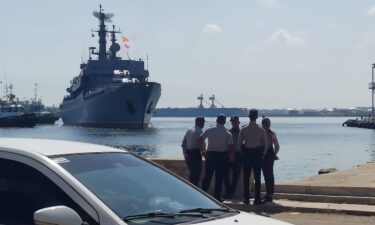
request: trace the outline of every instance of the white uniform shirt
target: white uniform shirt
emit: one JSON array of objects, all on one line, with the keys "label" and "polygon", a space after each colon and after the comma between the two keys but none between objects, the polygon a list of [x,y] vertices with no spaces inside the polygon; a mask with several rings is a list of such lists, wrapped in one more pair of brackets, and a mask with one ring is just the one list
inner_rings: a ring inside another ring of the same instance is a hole
[{"label": "white uniform shirt", "polygon": [[[250,121],[250,123],[241,129],[238,142],[239,146],[243,146],[241,145],[244,144],[246,148],[251,148],[262,147],[267,148],[267,136],[265,130],[254,121]],[[264,147],[264,143],[265,141],[265,145]]]},{"label": "white uniform shirt", "polygon": [[182,143],[181,147],[182,145],[183,150],[199,149],[198,142],[198,140],[200,136],[202,133],[202,129],[196,125],[188,130],[187,131],[183,139]]},{"label": "white uniform shirt", "polygon": [[207,151],[224,152],[229,151],[228,146],[233,144],[232,134],[228,131],[226,129],[223,125],[219,124],[216,125],[216,126],[208,128],[207,130],[202,133],[201,137],[204,139],[208,138],[208,142]]}]

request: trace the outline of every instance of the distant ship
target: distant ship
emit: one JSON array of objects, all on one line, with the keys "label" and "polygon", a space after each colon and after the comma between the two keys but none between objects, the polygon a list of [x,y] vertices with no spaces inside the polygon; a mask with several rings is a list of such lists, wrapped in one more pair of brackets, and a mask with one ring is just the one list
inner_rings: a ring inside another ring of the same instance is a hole
[{"label": "distant ship", "polygon": [[[16,100],[16,96],[12,93],[13,87],[11,83],[9,86],[5,83],[5,89],[6,95],[4,101],[1,97],[0,100],[0,127],[34,127],[36,124],[37,119],[35,113],[25,113],[22,105],[19,105]],[[7,91],[9,90],[10,92]]]},{"label": "distant ship", "polygon": [[[99,49],[97,52],[95,47],[89,47],[90,55],[88,62],[80,65],[81,72],[71,82],[71,86],[67,89],[68,95],[64,97],[63,101],[60,106],[60,112],[64,124],[93,127],[120,128],[147,128],[161,94],[161,86],[158,82],[148,82],[149,72],[145,67],[143,60],[123,60],[115,54],[120,50],[120,45],[117,43],[116,34],[121,32],[115,29],[114,24],[109,32],[106,27],[105,22],[110,22],[114,14],[110,13],[104,13],[100,4],[99,12],[94,11],[93,15],[99,19],[99,30],[96,31],[99,37]],[[110,37],[111,45],[107,52],[106,45],[106,39],[107,33]],[[91,55],[98,55],[97,59],[92,59]]]},{"label": "distant ship", "polygon": [[27,127],[31,128],[35,126],[37,121],[36,114],[32,113],[23,113],[23,108],[21,105],[7,104],[0,103],[0,127]]},{"label": "distant ship", "polygon": [[[208,99],[212,102],[209,103],[204,99],[202,94],[196,98],[200,101],[199,107],[179,108],[157,108],[154,117],[194,117],[198,116],[211,117],[215,117],[220,114],[224,114],[228,117],[234,116],[247,117],[249,110],[246,108],[239,108],[231,107],[229,108],[225,107],[218,102],[217,101],[215,95],[213,95]],[[204,107],[203,102],[207,102],[210,106],[208,108]],[[218,107],[215,103],[216,103],[222,106]]]}]

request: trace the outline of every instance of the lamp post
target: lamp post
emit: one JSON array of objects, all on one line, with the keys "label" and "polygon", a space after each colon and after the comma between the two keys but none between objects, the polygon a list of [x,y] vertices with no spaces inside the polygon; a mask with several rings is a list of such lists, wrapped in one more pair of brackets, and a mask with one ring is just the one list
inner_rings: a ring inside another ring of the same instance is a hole
[{"label": "lamp post", "polygon": [[372,107],[371,116],[371,120],[375,119],[374,118],[374,87],[375,89],[374,80],[374,73],[375,63],[373,63],[372,66],[372,80],[371,85],[369,85],[370,90],[371,88],[372,94]]}]

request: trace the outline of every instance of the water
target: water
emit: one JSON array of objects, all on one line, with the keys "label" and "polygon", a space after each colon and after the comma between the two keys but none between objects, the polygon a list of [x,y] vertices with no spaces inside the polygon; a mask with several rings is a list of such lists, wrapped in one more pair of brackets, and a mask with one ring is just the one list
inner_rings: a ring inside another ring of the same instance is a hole
[{"label": "water", "polygon": [[[333,167],[340,170],[350,168],[356,165],[375,160],[375,130],[341,127],[346,118],[314,118],[280,117],[272,119],[272,128],[277,134],[281,147],[279,155],[280,159],[275,164],[275,176],[278,181],[297,179],[316,175],[319,169]],[[19,128],[1,128],[0,137],[21,137],[54,139],[78,141],[106,145],[123,149],[128,149],[142,156],[156,158],[162,157],[181,158],[182,154],[180,146],[183,136],[188,128],[193,125],[193,118],[152,118],[152,127],[144,131],[136,131],[120,129],[103,129],[63,126],[60,120],[56,125],[45,125],[27,129]],[[207,118],[206,127],[214,124],[215,118]],[[240,118],[241,124],[248,123],[248,118]],[[231,125],[227,123],[227,127]]]}]

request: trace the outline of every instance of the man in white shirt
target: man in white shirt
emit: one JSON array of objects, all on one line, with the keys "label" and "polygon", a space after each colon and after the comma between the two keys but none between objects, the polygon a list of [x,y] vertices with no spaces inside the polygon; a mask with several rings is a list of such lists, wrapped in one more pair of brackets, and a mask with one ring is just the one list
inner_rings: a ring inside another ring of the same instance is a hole
[{"label": "man in white shirt", "polygon": [[249,116],[250,120],[249,124],[242,128],[240,132],[239,137],[238,144],[242,147],[242,151],[244,178],[244,203],[249,204],[250,191],[249,190],[249,180],[252,169],[254,171],[255,187],[255,194],[254,205],[262,204],[260,193],[261,183],[261,164],[266,152],[267,148],[267,138],[265,130],[255,122],[258,117],[258,111],[255,109],[250,109]]},{"label": "man in white shirt", "polygon": [[195,126],[189,129],[186,133],[183,139],[181,147],[182,147],[185,160],[189,170],[189,181],[198,187],[201,175],[202,165],[202,156],[198,144],[198,140],[202,132],[203,126],[204,128],[205,121],[204,117],[196,117],[195,122]]},{"label": "man in white shirt", "polygon": [[[226,130],[224,126],[226,119],[225,115],[219,115],[216,120],[217,124],[203,132],[199,139],[199,145],[202,155],[206,158],[205,165],[205,174],[204,178],[202,182],[202,190],[207,192],[209,188],[210,182],[213,174],[215,171],[215,184],[214,197],[219,201],[223,201],[221,194],[222,187],[224,178],[229,160],[229,157],[232,158],[234,153],[232,136],[230,132]],[[207,150],[205,147],[205,139],[209,139],[208,140]]]}]

